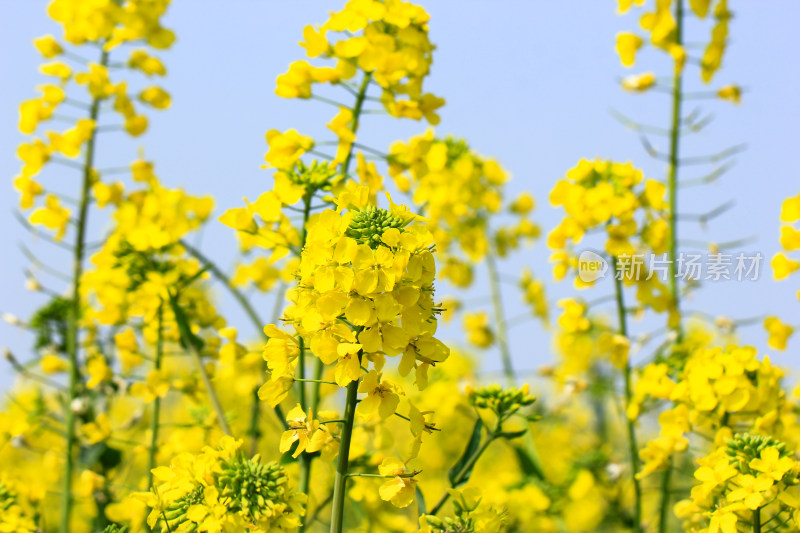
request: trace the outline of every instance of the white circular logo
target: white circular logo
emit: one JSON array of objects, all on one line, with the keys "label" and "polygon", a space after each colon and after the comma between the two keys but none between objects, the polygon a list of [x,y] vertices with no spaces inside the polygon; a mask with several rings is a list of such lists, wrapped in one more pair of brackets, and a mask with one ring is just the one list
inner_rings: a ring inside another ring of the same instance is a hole
[{"label": "white circular logo", "polygon": [[582,282],[590,283],[603,278],[608,270],[608,263],[602,256],[595,252],[586,250],[580,253],[578,260],[578,275]]}]

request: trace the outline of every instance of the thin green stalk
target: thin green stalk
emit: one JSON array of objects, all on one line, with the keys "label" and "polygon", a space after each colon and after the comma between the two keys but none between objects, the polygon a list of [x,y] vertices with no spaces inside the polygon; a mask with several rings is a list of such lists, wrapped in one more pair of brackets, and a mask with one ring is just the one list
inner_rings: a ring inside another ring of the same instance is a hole
[{"label": "thin green stalk", "polygon": [[[251,407],[251,415],[250,426],[247,434],[251,437],[250,454],[252,456],[258,453],[258,444],[262,433],[260,427],[260,414],[261,400],[258,393],[260,386],[257,385],[253,390],[253,403]],[[277,292],[273,306],[270,323],[276,323],[281,313],[285,295],[286,285],[282,282]],[[290,428],[280,405],[276,405],[273,409],[279,421],[285,430]],[[261,364],[261,369],[262,373],[266,373],[267,369],[267,365],[266,361],[262,359]],[[262,337],[266,340],[268,340],[262,329],[261,330]],[[260,319],[257,318],[261,324]]]},{"label": "thin green stalk", "polygon": [[497,334],[497,340],[502,361],[504,374],[509,386],[515,386],[516,381],[511,356],[510,349],[508,344],[507,327],[502,302],[502,298],[498,270],[493,251],[491,249],[486,255],[486,262],[489,278],[491,295],[494,312],[494,318]]},{"label": "thin green stalk", "polygon": [[[670,287],[670,291],[675,313],[679,315],[680,311],[679,304],[679,291],[676,262],[678,241],[677,234],[677,206],[680,127],[680,118],[682,98],[682,71],[676,71],[674,79],[674,86],[672,100],[672,110],[670,136],[668,183],[669,207],[668,217],[670,229],[668,243]],[[677,24],[676,29],[676,40],[679,46],[681,44],[682,32],[683,0],[677,0],[676,7]],[[679,323],[672,328],[681,336],[681,327]]]},{"label": "thin green stalk", "polygon": [[[263,339],[268,340],[262,329],[265,324],[258,315],[256,311],[245,295],[232,284],[229,277],[214,263],[197,249],[182,240],[181,245],[193,256],[201,262],[217,280],[221,282],[240,305]],[[261,401],[258,395],[258,385],[253,389],[253,402],[251,412],[250,427],[247,434],[251,437],[250,455],[257,453],[258,441],[261,435],[258,425],[260,420],[260,407]],[[289,428],[280,406],[275,406],[274,411],[279,421],[285,429]],[[277,319],[277,315],[280,311],[278,304],[283,297],[279,294],[276,304],[276,310],[273,314],[273,322]],[[265,361],[262,366],[266,365]]]},{"label": "thin green stalk", "polygon": [[753,510],[753,533],[761,533],[762,529],[761,519],[760,508]]},{"label": "thin green stalk", "polygon": [[[76,442],[76,415],[71,406],[77,396],[81,380],[78,356],[80,305],[80,288],[85,250],[86,231],[88,223],[89,192],[91,188],[96,136],[97,129],[95,127],[87,142],[83,167],[83,175],[78,213],[76,239],[74,249],[72,284],[72,295],[70,304],[66,343],[70,369],[65,414],[66,436],[65,463],[61,500],[60,533],[69,533],[72,504],[71,488],[73,469],[73,449]],[[99,113],[101,98],[93,98],[88,117],[96,123]],[[103,50],[99,63],[105,67],[108,63],[108,53]]]},{"label": "thin green stalk", "polygon": [[324,365],[320,359],[316,359],[313,378],[315,384],[312,388],[310,405],[314,413],[318,412],[320,401],[320,385],[323,384],[322,376],[324,372]]},{"label": "thin green stalk", "polygon": [[659,515],[659,533],[665,533],[668,531],[669,517],[669,504],[671,488],[671,481],[673,466],[671,459],[662,475],[660,490],[661,500]]},{"label": "thin green stalk", "polygon": [[[305,341],[300,337],[299,344],[299,349],[297,375],[301,380],[296,382],[298,401],[301,406],[305,409],[307,408],[306,399],[306,389],[304,381],[302,381],[305,377]],[[306,242],[308,233],[307,229],[307,225],[310,215],[313,192],[307,192],[303,198],[303,214],[302,231],[300,247],[301,253]],[[304,461],[301,460],[301,472],[302,472]],[[301,476],[301,485],[302,483],[302,474]]]},{"label": "thin green stalk", "polygon": [[[489,436],[464,465],[460,471],[456,475],[453,479],[451,486],[453,488],[457,487],[463,480],[466,475],[473,469],[478,460],[495,438],[494,436]],[[428,514],[435,515],[439,512],[450,496],[450,492],[446,491],[441,497]]]},{"label": "thin green stalk", "polygon": [[[153,403],[153,410],[151,422],[151,439],[149,448],[148,463],[148,488],[152,490],[153,484],[153,475],[152,471],[156,468],[156,460],[158,445],[158,437],[160,425],[160,416],[161,398],[157,395]],[[163,303],[158,307],[157,318],[157,334],[156,351],[154,365],[154,371],[160,371],[163,354]],[[148,524],[148,530],[151,530]]]},{"label": "thin green stalk", "polygon": [[305,342],[301,337],[299,340],[299,350],[297,372],[298,379],[295,380],[295,385],[297,389],[297,401],[304,409],[306,408],[305,371]]},{"label": "thin green stalk", "polygon": [[[306,384],[305,379],[306,347],[302,336],[299,341],[299,348],[297,374],[299,378],[296,382],[298,401],[303,408],[307,410],[308,405],[306,401]],[[299,459],[300,467],[298,491],[307,495],[310,482],[312,456],[307,453],[302,453]],[[308,234],[307,225],[310,215],[313,192],[305,193],[303,200],[303,214],[302,233],[300,249],[301,253],[307,239]],[[298,532],[303,532],[305,527],[303,523],[298,528]],[[319,387],[319,382],[314,385]],[[316,415],[316,409],[312,412]]]},{"label": "thin green stalk", "polygon": [[347,387],[344,417],[344,423],[342,429],[337,466],[335,476],[332,503],[330,533],[343,533],[344,503],[346,492],[346,483],[348,471],[350,446],[357,402],[357,391],[360,380],[353,380]]},{"label": "thin green stalk", "polygon": [[214,388],[204,364],[200,353],[196,346],[192,344],[189,348],[197,364],[199,372],[210,401],[214,410],[221,429],[226,435],[231,436],[233,435],[218,396]]},{"label": "thin green stalk", "polygon": [[229,277],[214,263],[200,251],[183,240],[179,242],[187,251],[191,255],[200,261],[216,279],[222,283],[243,309],[253,325],[263,334],[263,328],[265,324],[261,320],[256,311],[245,295],[234,286],[232,284]]},{"label": "thin green stalk", "polygon": [[[155,461],[158,444],[158,439],[161,398],[156,396],[153,405],[153,411],[151,423],[151,439],[149,452],[148,471],[148,487],[152,487],[153,476],[151,471],[156,467]],[[163,355],[163,303],[158,307],[157,318],[157,334],[156,351],[154,363],[154,370],[159,371],[161,367]]]},{"label": "thin green stalk", "polygon": [[[352,114],[352,120],[350,126],[350,130],[356,135],[359,127],[359,123],[368,87],[372,78],[371,73],[366,73],[359,88]],[[352,145],[342,165],[343,174],[347,175],[351,163],[353,152]]]},{"label": "thin green stalk", "polygon": [[[677,247],[677,209],[678,175],[680,132],[680,118],[682,98],[682,69],[676,69],[673,81],[672,106],[670,136],[668,186],[669,202],[669,224],[670,228],[668,246],[669,261],[670,291],[674,312],[679,321],[671,327],[676,334],[678,343],[683,338],[682,326],[680,322],[679,289],[676,269]],[[659,514],[659,533],[666,533],[668,529],[671,496],[669,492],[672,465],[671,461],[662,475]],[[676,44],[681,46],[683,42],[683,0],[677,0],[675,7],[675,18],[676,22],[675,37]]]},{"label": "thin green stalk", "polygon": [[[642,491],[640,481],[637,477],[639,470],[639,464],[638,447],[634,422],[627,415],[627,411],[631,402],[632,394],[631,364],[629,357],[625,360],[624,377],[625,411],[623,415],[626,420],[628,438],[632,480],[634,487],[635,500],[634,515],[634,532],[642,532]],[[625,310],[623,289],[621,276],[615,276],[615,293],[620,334],[628,339],[627,319]],[[612,264],[613,272],[618,272],[616,258],[612,258]]]},{"label": "thin green stalk", "polygon": [[[363,106],[368,88],[372,77],[371,73],[366,73],[356,95],[356,100],[352,112],[352,118],[349,128],[355,135],[359,127]],[[315,363],[314,376],[315,382],[311,389],[311,401],[310,405],[313,412],[317,413],[319,407],[321,380],[324,370],[323,362],[317,358]],[[313,457],[303,453],[300,465],[301,470],[300,474],[299,491],[306,492],[309,485],[310,476]],[[353,146],[351,145],[347,155],[340,167],[343,175],[347,176],[352,161],[353,151]],[[310,197],[304,208],[303,245],[307,237],[305,223],[307,221],[310,208]],[[302,378],[304,370],[303,352],[301,348],[301,365],[299,370]],[[349,449],[349,435],[347,448],[343,447],[344,441],[340,445],[339,463],[341,463],[342,449]],[[299,533],[303,532],[306,527],[306,522],[297,528]],[[345,482],[344,477],[341,482],[343,492]],[[340,523],[339,528],[341,528],[342,516],[338,516]],[[333,532],[334,521],[332,516],[331,528]],[[345,460],[345,475],[348,468]],[[300,388],[304,389],[304,385],[300,382]],[[351,391],[348,387],[348,399]],[[352,420],[349,427],[352,432]],[[338,471],[336,481],[339,482]],[[344,495],[342,494],[342,504]]]}]

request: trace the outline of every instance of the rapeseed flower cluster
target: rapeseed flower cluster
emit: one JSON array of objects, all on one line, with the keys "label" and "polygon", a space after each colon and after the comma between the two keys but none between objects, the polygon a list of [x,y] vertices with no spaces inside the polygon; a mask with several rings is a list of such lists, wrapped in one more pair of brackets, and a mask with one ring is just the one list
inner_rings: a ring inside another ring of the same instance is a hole
[{"label": "rapeseed flower cluster", "polygon": [[[645,180],[642,172],[629,163],[618,163],[600,160],[591,161],[583,160],[568,172],[565,178],[557,182],[550,195],[551,205],[564,208],[566,216],[548,235],[548,246],[554,251],[550,261],[555,263],[554,274],[558,280],[577,269],[577,255],[571,251],[573,246],[580,243],[587,232],[597,228],[603,229],[607,235],[605,250],[609,255],[618,259],[647,251],[658,254],[666,251],[668,227],[665,217],[665,185],[657,180]],[[629,275],[627,281],[635,282],[637,278]],[[576,284],[584,283],[577,277]]]},{"label": "rapeseed flower cluster", "polygon": [[[382,90],[380,101],[392,116],[420,120],[424,118],[433,125],[440,121],[436,110],[444,104],[444,100],[423,90],[424,79],[429,74],[434,46],[429,40],[427,23],[430,17],[422,7],[402,0],[379,1],[375,0],[352,0],[342,10],[331,13],[330,18],[320,26],[309,25],[304,28],[302,45],[310,59],[319,58],[334,61],[334,67],[316,67],[305,61],[298,61],[292,64],[286,73],[278,77],[276,94],[286,98],[308,98],[312,96],[313,85],[318,83],[343,84],[354,78],[359,70],[367,72]],[[346,124],[348,112],[343,109],[338,119]]]},{"label": "rapeseed flower cluster", "polygon": [[643,406],[654,399],[671,400],[673,407],[659,413],[660,434],[658,438],[649,441],[640,453],[644,463],[639,476],[644,477],[655,471],[663,468],[672,460],[672,456],[687,450],[693,435],[721,444],[736,431],[746,431],[771,435],[794,442],[797,438],[792,405],[782,388],[783,371],[773,366],[768,357],[758,360],[756,348],[730,346],[726,348],[708,348],[695,350],[682,365],[682,370],[673,378],[669,361],[651,364],[643,369],[642,376],[637,382],[633,401],[628,408],[628,417],[635,418],[641,415]]},{"label": "rapeseed flower cluster", "polygon": [[797,509],[800,502],[797,497],[798,476],[800,465],[796,459],[796,454],[783,443],[771,437],[744,433],[735,435],[707,456],[698,460],[699,466],[693,475],[699,483],[692,488],[690,499],[676,503],[676,513],[692,531],[706,526],[708,531],[735,532],[749,525],[759,529],[763,526],[775,531],[792,531],[799,527]]},{"label": "rapeseed flower cluster", "polygon": [[225,436],[216,448],[206,447],[198,454],[181,454],[172,460],[169,467],[163,466],[153,470],[156,481],[152,495],[143,495],[152,509],[147,521],[152,529],[159,525],[161,531],[187,532],[192,531],[217,533],[247,530],[262,533],[294,530],[300,525],[303,509],[304,495],[296,493],[289,485],[289,480],[283,468],[277,463],[262,464],[259,457],[247,458],[241,450],[242,442]]},{"label": "rapeseed flower cluster", "polygon": [[[528,218],[534,207],[533,198],[526,192],[504,207],[503,187],[511,177],[495,160],[485,158],[474,152],[465,141],[453,138],[437,139],[431,129],[424,134],[412,138],[408,141],[393,144],[387,157],[389,172],[399,189],[410,194],[415,205],[425,206],[424,214],[445,262],[440,276],[457,286],[470,286],[472,279],[472,265],[481,262],[488,253],[504,255],[524,242],[538,238],[539,228]],[[519,219],[514,226],[491,229],[491,219],[505,209]]]}]

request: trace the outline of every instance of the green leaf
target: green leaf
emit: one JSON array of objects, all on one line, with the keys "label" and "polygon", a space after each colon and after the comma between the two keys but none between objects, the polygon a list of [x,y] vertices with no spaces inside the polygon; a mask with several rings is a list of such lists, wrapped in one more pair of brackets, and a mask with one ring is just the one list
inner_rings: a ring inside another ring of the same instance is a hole
[{"label": "green leaf", "polygon": [[179,331],[180,337],[180,343],[183,348],[188,349],[191,345],[198,351],[203,348],[203,341],[191,331],[189,321],[185,313],[179,304],[176,297],[171,293],[169,293],[170,307],[172,308]]},{"label": "green leaf", "polygon": [[417,516],[421,516],[427,513],[427,509],[425,500],[422,492],[418,484],[415,486],[415,490],[418,509]]},{"label": "green leaf", "polygon": [[90,467],[97,465],[101,465],[104,469],[109,470],[118,466],[122,461],[122,452],[115,448],[110,447],[104,441],[81,448],[80,459],[81,463]]},{"label": "green leaf", "polygon": [[511,440],[523,436],[527,432],[527,428],[524,428],[518,431],[511,431],[501,432],[496,435],[499,437],[505,438]]},{"label": "green leaf", "polygon": [[67,351],[66,342],[69,318],[72,304],[72,300],[61,297],[55,297],[38,309],[30,319],[29,325],[36,337],[34,348],[39,349],[50,346],[55,347],[58,352],[63,353]]},{"label": "green leaf", "polygon": [[521,446],[513,446],[514,451],[516,454],[521,469],[527,476],[537,478],[543,480],[544,478],[544,474],[536,461],[531,456],[528,451]]},{"label": "green leaf", "polygon": [[462,474],[461,479],[457,479],[462,470],[478,450],[480,445],[483,427],[483,421],[479,418],[476,422],[470,439],[461,457],[455,465],[448,471],[448,476],[451,486],[457,487],[467,482],[471,474],[472,468]]}]

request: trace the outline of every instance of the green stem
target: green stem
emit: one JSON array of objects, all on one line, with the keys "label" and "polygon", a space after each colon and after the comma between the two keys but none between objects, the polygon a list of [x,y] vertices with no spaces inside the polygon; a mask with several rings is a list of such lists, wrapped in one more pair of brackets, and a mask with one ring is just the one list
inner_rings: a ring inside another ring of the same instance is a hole
[{"label": "green stem", "polygon": [[[77,222],[76,240],[74,250],[72,284],[72,295],[70,304],[66,343],[70,369],[65,414],[66,436],[65,463],[61,500],[60,533],[69,533],[72,508],[72,498],[71,489],[73,469],[73,449],[76,442],[76,416],[72,404],[77,397],[81,381],[78,356],[80,306],[80,289],[84,258],[86,233],[88,222],[89,193],[92,182],[96,134],[96,126],[87,142],[83,167],[83,174]],[[88,117],[96,123],[99,113],[101,98],[93,98]],[[108,63],[108,52],[102,51],[99,63],[105,67]]]},{"label": "green stem", "polygon": [[335,476],[332,503],[330,533],[343,533],[344,503],[346,492],[346,483],[348,471],[350,445],[357,401],[357,391],[360,380],[353,380],[347,387],[344,417],[344,423],[342,429],[337,466]]},{"label": "green stem", "polygon": [[325,383],[328,384],[335,384],[335,382],[328,382],[321,379],[324,372],[324,365],[320,359],[316,359],[314,373],[313,382],[316,384],[312,387],[311,400],[311,407],[314,413],[318,412],[320,401],[320,385]]},{"label": "green stem", "polygon": [[507,329],[502,302],[502,298],[498,271],[494,253],[491,249],[486,255],[486,262],[489,278],[491,294],[494,312],[494,319],[496,327],[498,344],[502,361],[504,374],[509,386],[515,386],[515,373],[513,367],[510,350],[508,343]]},{"label": "green stem", "polygon": [[[308,407],[306,401],[306,393],[304,380],[305,376],[305,343],[302,337],[299,340],[299,349],[297,375],[300,379],[296,382],[298,401],[304,410]],[[308,233],[307,229],[307,225],[310,215],[311,205],[313,197],[313,190],[305,194],[303,198],[303,212],[302,233],[300,246],[301,254],[306,242]],[[301,472],[302,472],[304,461],[301,460]]]},{"label": "green stem", "polygon": [[[463,480],[467,473],[471,471],[478,460],[495,438],[494,436],[489,436],[464,465],[454,478],[451,484],[451,488],[457,487]],[[428,514],[435,515],[439,512],[450,496],[449,491],[446,491]]]},{"label": "green stem", "polygon": [[[306,453],[302,453],[299,458],[300,468],[298,487],[298,492],[304,494],[308,495],[310,483],[312,456]],[[305,530],[306,524],[304,520],[297,528],[298,533],[301,533]]]},{"label": "green stem", "polygon": [[[362,111],[368,87],[372,77],[371,73],[365,73],[357,94],[355,103],[352,112],[352,119],[350,125],[350,129],[355,135],[358,130]],[[324,366],[321,360],[317,359],[315,364],[314,375],[315,382],[311,390],[311,407],[314,414],[319,410],[321,378],[324,371]],[[303,492],[302,487],[308,488],[313,457],[304,454],[301,458],[299,490]],[[343,506],[345,478],[339,479],[338,469],[334,490],[334,502],[332,513],[331,531],[334,531],[335,524],[334,515],[337,511],[336,492],[337,483],[341,484],[341,492],[339,505]],[[353,146],[351,145],[347,155],[340,167],[343,175],[347,176],[352,161],[353,151]],[[310,197],[304,208],[303,245],[307,236],[305,224],[308,218],[308,213],[310,209]],[[349,453],[349,434],[346,448],[342,439],[340,446],[339,467],[342,462],[342,455]],[[341,529],[343,508],[339,508],[337,518],[339,522],[339,532]],[[297,529],[301,533],[306,529],[306,522]],[[355,402],[357,383],[356,383],[353,394],[353,402]],[[344,474],[347,470],[347,459],[344,459]],[[348,387],[348,402],[350,397],[350,385]],[[349,426],[352,433],[352,419]],[[303,355],[301,348],[301,364]],[[300,372],[304,371],[303,365]],[[304,385],[300,384],[301,390]]]},{"label": "green stem", "polygon": [[[361,115],[368,87],[372,77],[372,73],[366,73],[359,88],[352,114],[352,121],[350,125],[350,130],[356,135],[359,127],[360,115]],[[353,154],[352,145],[342,165],[343,170],[342,174],[346,176],[348,173]]]},{"label": "green stem", "polygon": [[[306,348],[304,338],[299,338],[299,348],[297,374],[298,378],[296,382],[298,401],[301,406],[305,409],[309,406],[306,401],[306,382],[305,378]],[[298,491],[308,495],[310,481],[312,457],[307,453],[302,453],[299,459],[300,467]],[[302,233],[300,249],[302,254],[308,235],[307,225],[310,214],[313,195],[313,190],[305,194],[303,198],[303,214]],[[306,525],[302,524],[297,529],[299,533],[304,531]],[[312,415],[316,414],[316,410],[312,410]],[[318,382],[315,386],[319,386]]]},{"label": "green stem", "polygon": [[[156,460],[158,445],[158,438],[160,423],[160,414],[161,398],[157,395],[153,403],[153,410],[151,424],[151,437],[148,460],[148,488],[152,491],[153,483],[153,475],[152,471],[156,468]],[[156,352],[154,364],[154,371],[160,371],[163,353],[163,303],[158,307],[157,318],[157,325],[158,329],[157,334]],[[147,529],[151,530],[148,524]]]},{"label": "green stem", "polygon": [[207,257],[196,248],[192,246],[182,239],[180,243],[187,251],[191,255],[200,261],[216,279],[222,283],[242,308],[252,323],[261,334],[266,338],[263,332],[263,328],[265,324],[260,318],[254,308],[245,295],[234,286],[232,284],[229,277],[215,264]]},{"label": "green stem", "polygon": [[659,514],[659,533],[665,533],[668,531],[669,519],[669,507],[670,501],[671,481],[673,466],[671,459],[662,475],[661,484],[660,488],[661,500]]},{"label": "green stem", "polygon": [[753,510],[753,533],[761,533],[762,529],[761,519],[760,508]]},{"label": "green stem", "polygon": [[[668,259],[670,282],[670,291],[673,309],[678,321],[670,327],[677,335],[678,343],[682,340],[683,332],[680,319],[679,290],[676,268],[677,248],[677,205],[679,146],[680,138],[680,119],[682,96],[682,69],[676,69],[673,80],[672,109],[670,135],[668,185],[669,203],[669,224],[670,228],[668,246]],[[669,521],[670,496],[669,492],[672,464],[671,461],[662,476],[659,513],[659,533],[666,533]],[[675,32],[675,41],[678,46],[682,45],[683,39],[683,0],[677,0],[675,10],[676,27]]]},{"label": "green stem", "polygon": [[233,435],[218,396],[207,372],[200,353],[196,346],[192,344],[189,348],[197,364],[200,375],[209,398],[210,402],[218,420],[221,429],[226,435],[231,436]]},{"label": "green stem", "polygon": [[[676,70],[673,83],[671,123],[670,132],[669,166],[668,177],[669,213],[668,211],[670,229],[668,243],[670,287],[670,293],[674,308],[674,312],[680,316],[678,278],[676,274],[676,262],[678,241],[677,234],[677,204],[678,182],[679,149],[680,137],[680,118],[682,98],[682,71]],[[677,0],[676,5],[676,41],[677,45],[682,45],[683,13],[683,0]],[[683,334],[680,322],[671,328],[678,333],[679,337]]]},{"label": "green stem", "polygon": [[[253,325],[264,340],[268,340],[263,331],[264,323],[258,315],[256,311],[245,295],[232,284],[229,277],[214,263],[197,249],[182,240],[181,245],[193,256],[201,262],[217,280],[221,282],[243,309]],[[253,389],[253,401],[251,412],[250,426],[247,433],[251,438],[250,455],[256,455],[258,448],[258,444],[261,434],[259,427],[261,401],[258,395],[259,385]],[[288,424],[280,406],[275,406],[274,411],[279,421],[285,429],[288,429]],[[277,303],[283,298],[280,291],[276,303],[276,307],[272,322],[276,322],[280,307]],[[262,362],[263,371],[266,372],[266,362]]]},{"label": "green stem", "polygon": [[[642,532],[642,493],[640,481],[637,477],[639,470],[639,464],[638,447],[634,422],[626,414],[632,398],[632,386],[630,357],[626,357],[624,373],[625,412],[623,413],[626,423],[628,438],[632,480],[634,487],[635,500],[634,515],[634,532]],[[624,302],[624,296],[621,277],[615,275],[615,293],[617,308],[620,334],[627,339],[628,335],[627,321]],[[616,258],[612,257],[612,264],[613,272],[617,272],[617,263]]]},{"label": "green stem", "polygon": [[299,340],[299,349],[297,373],[300,377],[295,380],[295,385],[297,389],[298,402],[305,410],[306,406],[306,400],[305,387],[306,379],[304,378],[305,374],[305,343],[302,337]]}]

